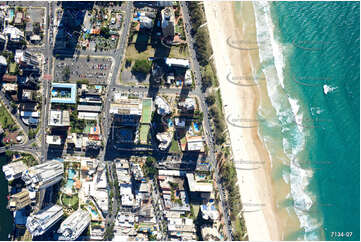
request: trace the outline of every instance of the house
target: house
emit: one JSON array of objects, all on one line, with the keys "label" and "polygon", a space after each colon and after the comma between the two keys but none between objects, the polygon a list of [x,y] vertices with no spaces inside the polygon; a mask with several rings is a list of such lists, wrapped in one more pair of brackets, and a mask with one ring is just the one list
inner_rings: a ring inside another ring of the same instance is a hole
[{"label": "house", "polygon": [[193,83],[191,71],[190,69],[187,69],[186,73],[185,71],[184,81],[184,85],[187,86],[191,86]]},{"label": "house", "polygon": [[187,150],[190,151],[197,151],[204,152],[204,141],[202,137],[200,136],[191,136],[186,138],[187,144]]},{"label": "house", "polygon": [[17,77],[14,75],[10,75],[7,74],[3,75],[3,79],[2,77],[3,82],[15,83],[17,81]]},{"label": "house", "polygon": [[16,25],[22,25],[23,23],[23,19],[24,15],[23,12],[19,11],[17,12],[16,13],[14,23]]}]

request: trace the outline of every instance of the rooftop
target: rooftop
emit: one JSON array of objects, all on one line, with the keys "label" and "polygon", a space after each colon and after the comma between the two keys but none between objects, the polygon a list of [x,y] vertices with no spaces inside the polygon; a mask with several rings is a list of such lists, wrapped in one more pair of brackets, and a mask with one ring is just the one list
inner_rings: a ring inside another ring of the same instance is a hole
[{"label": "rooftop", "polygon": [[76,84],[66,83],[52,83],[51,99],[50,103],[55,103],[72,104],[76,103],[76,91],[77,87]]},{"label": "rooftop", "polygon": [[69,126],[70,124],[70,120],[69,111],[64,110],[62,111],[54,110],[50,110],[49,121],[49,126]]}]

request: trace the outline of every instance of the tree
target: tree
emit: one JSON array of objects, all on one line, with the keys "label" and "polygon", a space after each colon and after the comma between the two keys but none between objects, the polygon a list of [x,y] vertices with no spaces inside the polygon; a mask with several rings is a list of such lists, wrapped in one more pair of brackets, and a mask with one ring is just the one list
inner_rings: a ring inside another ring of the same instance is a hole
[{"label": "tree", "polygon": [[70,76],[70,70],[69,66],[66,66],[63,70],[63,74],[62,72],[63,76],[63,81],[65,81],[69,80]]},{"label": "tree", "polygon": [[201,66],[206,66],[209,62],[209,60],[212,54],[212,50],[209,41],[209,35],[206,28],[199,28],[195,36],[195,45],[197,57]]},{"label": "tree", "polygon": [[105,38],[109,38],[110,36],[110,29],[107,27],[101,27],[100,34],[102,36]]},{"label": "tree", "polygon": [[132,72],[138,72],[146,74],[150,72],[151,71],[151,67],[152,63],[149,61],[145,59],[143,60],[136,60],[135,63],[132,68]]},{"label": "tree", "polygon": [[206,97],[205,101],[209,107],[210,106],[211,106],[215,103],[216,99],[214,95],[210,95]]},{"label": "tree", "polygon": [[148,156],[145,163],[143,167],[145,172],[144,172],[146,176],[151,177],[149,178],[153,178],[157,173],[157,170],[155,166],[156,164],[156,159],[154,157],[150,156]]}]

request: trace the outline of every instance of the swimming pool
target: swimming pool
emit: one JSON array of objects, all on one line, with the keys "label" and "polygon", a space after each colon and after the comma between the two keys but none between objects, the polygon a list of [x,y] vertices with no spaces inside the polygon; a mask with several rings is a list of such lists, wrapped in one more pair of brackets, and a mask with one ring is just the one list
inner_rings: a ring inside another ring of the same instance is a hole
[{"label": "swimming pool", "polygon": [[68,189],[72,189],[74,182],[74,180],[68,179],[66,185],[65,183],[65,188]]},{"label": "swimming pool", "polygon": [[90,208],[91,212],[94,216],[98,216],[98,214],[94,209]]},{"label": "swimming pool", "polygon": [[193,124],[194,130],[195,132],[199,132],[199,125],[196,123]]},{"label": "swimming pool", "polygon": [[68,177],[66,185],[65,183],[65,188],[68,189],[72,189],[74,182],[74,180],[73,179],[76,173],[74,169],[68,169]]},{"label": "swimming pool", "polygon": [[11,22],[15,15],[14,10],[15,9],[10,9],[9,11],[9,15],[11,16],[9,16],[11,20]]},{"label": "swimming pool", "polygon": [[69,169],[68,172],[68,179],[73,179],[73,177],[74,177],[76,173],[74,169]]},{"label": "swimming pool", "polygon": [[173,127],[173,123],[171,119],[168,120],[168,125],[169,127]]}]

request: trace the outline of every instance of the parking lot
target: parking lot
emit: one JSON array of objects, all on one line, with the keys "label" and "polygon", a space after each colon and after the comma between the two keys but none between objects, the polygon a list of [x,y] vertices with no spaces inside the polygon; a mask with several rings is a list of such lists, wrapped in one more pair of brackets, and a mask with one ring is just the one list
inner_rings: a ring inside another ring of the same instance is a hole
[{"label": "parking lot", "polygon": [[87,57],[82,57],[78,58],[69,58],[62,60],[56,60],[55,65],[55,71],[54,75],[55,81],[64,81],[64,74],[67,67],[69,67],[70,74],[69,77],[68,82],[72,82],[74,83],[79,80],[83,80],[85,79],[89,81],[89,84],[105,85],[108,84],[108,79],[112,63],[112,59],[108,57],[101,58],[97,58],[91,57],[89,61],[88,61]]}]

